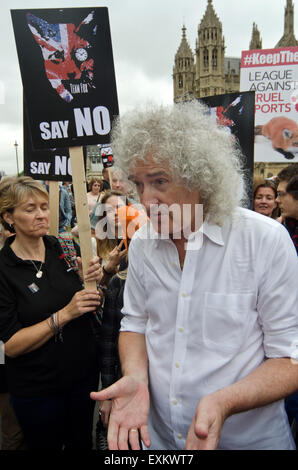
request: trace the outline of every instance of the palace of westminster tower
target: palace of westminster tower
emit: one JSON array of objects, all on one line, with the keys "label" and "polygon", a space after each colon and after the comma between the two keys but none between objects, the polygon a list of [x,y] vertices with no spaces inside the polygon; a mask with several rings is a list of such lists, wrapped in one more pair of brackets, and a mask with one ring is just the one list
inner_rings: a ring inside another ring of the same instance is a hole
[{"label": "palace of westminster tower", "polygon": [[[173,69],[173,80],[174,102],[186,101],[197,98],[235,92],[240,91],[240,58],[230,57],[225,57],[225,40],[223,33],[222,24],[215,11],[212,0],[208,0],[207,8],[199,25],[195,48],[195,52],[193,52],[187,40],[185,25],[182,29],[182,37],[180,45],[175,56],[175,61]],[[298,42],[295,37],[294,30],[294,9],[293,0],[287,0],[284,15],[284,33],[280,40],[271,48],[298,46]],[[269,177],[276,174],[290,163],[267,163],[257,162],[255,166],[255,174],[264,177]],[[248,49],[262,49],[262,39],[257,26],[254,22],[252,29],[252,35]]]},{"label": "palace of westminster tower", "polygon": [[[212,0],[208,0],[207,8],[198,28],[198,35],[194,54],[186,38],[186,26],[182,27],[182,39],[175,57],[175,63],[173,69],[173,77],[174,99],[175,102],[216,95],[239,91],[240,83],[240,58],[228,57],[225,56],[225,40],[223,33],[222,24],[217,15],[212,4]],[[287,0],[284,19],[284,33],[282,37],[273,48],[294,46],[298,46],[298,42],[295,37],[294,32],[294,9],[293,0]],[[262,40],[256,24],[253,24],[252,35],[248,49],[262,49]]]}]

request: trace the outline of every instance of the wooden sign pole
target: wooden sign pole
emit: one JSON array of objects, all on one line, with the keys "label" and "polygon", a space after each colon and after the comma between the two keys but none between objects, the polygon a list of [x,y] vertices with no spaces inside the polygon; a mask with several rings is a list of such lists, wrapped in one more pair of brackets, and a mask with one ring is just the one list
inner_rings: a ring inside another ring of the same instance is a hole
[{"label": "wooden sign pole", "polygon": [[50,217],[50,221],[49,234],[54,236],[58,236],[59,226],[59,182],[57,181],[49,181],[49,199]]},{"label": "wooden sign pole", "polygon": [[[76,213],[79,236],[83,271],[83,276],[85,279],[85,273],[90,261],[93,257],[92,243],[91,238],[91,228],[88,208],[85,171],[84,164],[83,147],[70,147],[69,150],[71,160],[72,178],[73,183]],[[84,281],[85,288],[96,289],[96,281],[88,282]]]}]

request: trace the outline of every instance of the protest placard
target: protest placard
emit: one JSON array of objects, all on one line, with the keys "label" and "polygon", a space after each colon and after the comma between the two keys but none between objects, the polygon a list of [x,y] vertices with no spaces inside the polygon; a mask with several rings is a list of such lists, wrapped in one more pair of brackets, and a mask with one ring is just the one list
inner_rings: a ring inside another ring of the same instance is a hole
[{"label": "protest placard", "polygon": [[255,91],[255,137],[254,162],[276,162],[289,163],[298,161],[298,125],[297,121],[298,113],[298,47],[289,47],[285,48],[242,51],[240,91]]},{"label": "protest placard", "polygon": [[[35,9],[13,10],[11,12],[22,79],[32,146],[34,150],[69,149],[70,161],[73,183],[84,275],[92,255],[91,232],[88,210],[84,164],[83,146],[95,144],[105,144],[110,142],[110,133],[114,118],[119,114],[108,13],[108,8],[96,8]],[[32,152],[30,172],[47,171],[51,167],[57,169],[56,161],[53,157],[50,166],[38,164]],[[94,287],[94,283],[85,283],[86,287]]]},{"label": "protest placard", "polygon": [[254,123],[255,93],[251,91],[250,92],[232,93],[203,98],[201,100],[210,107],[210,112],[218,124],[225,127],[231,134],[231,138],[235,139],[244,157],[243,168],[245,173],[246,187],[249,198],[249,205],[252,205],[252,191],[253,183],[254,161]]}]

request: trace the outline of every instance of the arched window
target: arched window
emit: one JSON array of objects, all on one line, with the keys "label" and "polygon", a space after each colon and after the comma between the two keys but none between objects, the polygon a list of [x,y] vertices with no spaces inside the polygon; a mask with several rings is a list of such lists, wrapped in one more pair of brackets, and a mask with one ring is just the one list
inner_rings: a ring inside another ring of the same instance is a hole
[{"label": "arched window", "polygon": [[179,75],[178,82],[178,84],[179,88],[183,88],[183,79],[182,75]]},{"label": "arched window", "polygon": [[217,49],[213,49],[212,54],[212,65],[213,69],[217,68]]},{"label": "arched window", "polygon": [[203,54],[203,58],[204,68],[207,69],[208,69],[209,65],[209,55],[208,50],[209,49],[205,48]]}]

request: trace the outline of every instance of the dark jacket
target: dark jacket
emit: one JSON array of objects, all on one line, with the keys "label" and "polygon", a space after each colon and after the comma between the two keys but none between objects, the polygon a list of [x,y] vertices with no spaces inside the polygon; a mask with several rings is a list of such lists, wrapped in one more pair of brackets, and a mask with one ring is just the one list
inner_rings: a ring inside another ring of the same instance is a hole
[{"label": "dark jacket", "polygon": [[[125,280],[121,279],[116,275],[114,275],[108,284],[105,299],[103,314],[102,325],[98,333],[98,343],[101,366],[101,377],[103,389],[111,385],[121,377],[121,370],[118,351],[118,342],[120,323],[123,316],[121,312],[123,305],[123,296],[125,284]],[[123,263],[121,263],[120,269],[124,269]]]},{"label": "dark jacket", "polygon": [[284,224],[288,231],[291,237],[293,242],[296,249],[297,254],[298,256],[298,220],[296,219],[290,218],[286,218]]}]

